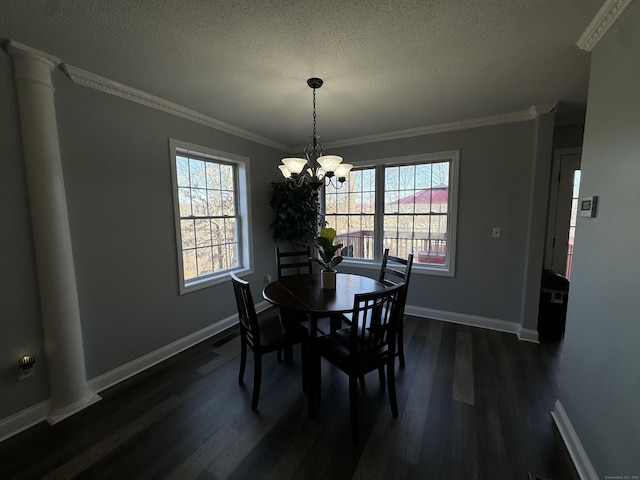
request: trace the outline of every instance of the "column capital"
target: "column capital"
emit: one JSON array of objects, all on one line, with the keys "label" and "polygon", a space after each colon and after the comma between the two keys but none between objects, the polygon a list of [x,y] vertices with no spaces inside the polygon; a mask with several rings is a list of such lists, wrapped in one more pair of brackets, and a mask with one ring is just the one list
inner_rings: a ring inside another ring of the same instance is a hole
[{"label": "column capital", "polygon": [[9,40],[6,45],[7,52],[14,58],[28,58],[41,61],[42,62],[49,66],[50,70],[52,70],[60,64],[61,60],[54,56],[20,43],[13,40]]},{"label": "column capital", "polygon": [[14,58],[14,64],[15,78],[17,82],[28,82],[42,85],[53,90],[51,75],[52,71],[62,62],[58,58],[9,39],[6,46],[6,50]]}]

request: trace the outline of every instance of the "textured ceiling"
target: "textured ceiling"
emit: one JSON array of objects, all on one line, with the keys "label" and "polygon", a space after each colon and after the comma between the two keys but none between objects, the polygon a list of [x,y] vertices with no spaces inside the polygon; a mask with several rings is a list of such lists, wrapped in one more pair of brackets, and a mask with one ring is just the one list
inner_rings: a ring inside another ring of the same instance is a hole
[{"label": "textured ceiling", "polygon": [[293,148],[308,142],[312,126],[312,95],[305,79],[316,75],[326,82],[317,93],[318,132],[323,143],[521,110],[538,103],[559,102],[558,116],[584,115],[587,90],[590,54],[574,45],[604,2],[600,0],[330,0],[270,0],[201,1],[189,0],[0,0],[0,39],[17,41],[60,58],[63,62],[147,92]]}]

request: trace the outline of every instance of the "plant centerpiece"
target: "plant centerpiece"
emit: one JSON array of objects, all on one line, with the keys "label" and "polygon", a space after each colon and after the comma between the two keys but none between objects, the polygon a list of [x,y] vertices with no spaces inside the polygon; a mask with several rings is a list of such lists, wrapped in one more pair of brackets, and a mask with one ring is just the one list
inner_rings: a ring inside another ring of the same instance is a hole
[{"label": "plant centerpiece", "polygon": [[336,236],[336,229],[324,227],[321,231],[319,236],[315,238],[314,243],[319,253],[319,257],[311,258],[311,260],[319,264],[323,267],[321,273],[321,284],[323,289],[336,289],[336,272],[335,267],[342,262],[343,258],[341,255],[336,255],[337,251],[343,247],[343,244],[334,245],[333,242]]}]

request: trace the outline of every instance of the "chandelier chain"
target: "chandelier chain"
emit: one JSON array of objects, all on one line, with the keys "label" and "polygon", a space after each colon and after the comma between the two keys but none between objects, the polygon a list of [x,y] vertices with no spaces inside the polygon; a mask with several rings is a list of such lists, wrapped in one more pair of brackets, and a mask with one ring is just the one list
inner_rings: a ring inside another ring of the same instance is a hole
[{"label": "chandelier chain", "polygon": [[313,92],[313,137],[315,140],[316,136],[316,90],[314,87]]}]

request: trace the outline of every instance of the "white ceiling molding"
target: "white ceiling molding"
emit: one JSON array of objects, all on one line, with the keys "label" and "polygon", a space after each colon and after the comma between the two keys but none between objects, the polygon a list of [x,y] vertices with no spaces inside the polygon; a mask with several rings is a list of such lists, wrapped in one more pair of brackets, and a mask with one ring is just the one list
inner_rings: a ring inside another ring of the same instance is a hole
[{"label": "white ceiling molding", "polygon": [[[63,62],[61,67],[66,74],[74,83],[91,88],[168,113],[247,140],[288,152],[297,152],[299,148],[281,144],[243,129],[200,113],[156,96],[73,66]],[[557,101],[552,103],[534,105],[527,109],[514,112],[409,129],[398,131],[352,138],[339,141],[325,143],[329,147],[341,147],[427,135],[532,120],[555,109]]]},{"label": "white ceiling molding", "polygon": [[578,48],[587,51],[591,51],[611,27],[633,0],[606,0],[603,5],[580,38],[577,43]]},{"label": "white ceiling molding", "polygon": [[61,68],[74,83],[101,91],[131,101],[195,122],[235,136],[249,140],[267,146],[281,150],[287,150],[289,147],[230,124],[213,118],[177,104],[145,92],[64,63]]},{"label": "white ceiling molding", "polygon": [[13,56],[16,57],[23,55],[41,59],[49,62],[55,66],[60,64],[60,59],[54,56],[44,52],[38,50],[13,40],[8,40],[6,44],[6,51]]},{"label": "white ceiling molding", "polygon": [[350,146],[369,143],[401,139],[420,136],[491,126],[533,120],[539,117],[540,115],[549,113],[556,108],[557,102],[532,105],[530,108],[518,111],[502,114],[481,117],[465,120],[420,127],[392,132],[364,136],[333,142],[328,142],[324,145],[332,148]]}]

